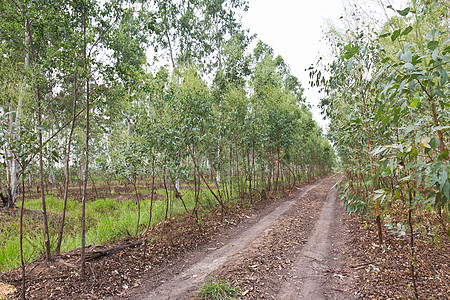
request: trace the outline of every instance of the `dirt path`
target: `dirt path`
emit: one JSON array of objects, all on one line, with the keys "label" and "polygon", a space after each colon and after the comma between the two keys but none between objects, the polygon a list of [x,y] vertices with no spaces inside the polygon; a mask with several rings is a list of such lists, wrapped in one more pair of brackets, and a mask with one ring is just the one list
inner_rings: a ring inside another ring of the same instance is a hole
[{"label": "dirt path", "polygon": [[[345,224],[341,222],[340,214],[344,212],[336,200],[337,192],[331,188],[337,180],[337,176],[332,176],[305,187],[292,196],[279,203],[269,212],[258,220],[231,231],[227,237],[191,254],[194,264],[187,257],[173,267],[179,271],[172,271],[172,275],[161,276],[160,284],[149,291],[149,286],[144,283],[139,289],[128,291],[126,297],[142,299],[190,299],[194,290],[212,275],[225,278],[241,287],[244,299],[298,299],[300,294],[306,299],[317,299],[338,296],[343,299],[349,299],[351,282],[342,267],[345,257]],[[213,244],[221,246],[211,248]]]},{"label": "dirt path", "polygon": [[[341,289],[334,287],[335,283],[331,279],[338,278],[343,279],[347,276],[338,273],[343,273],[337,257],[330,257],[332,250],[342,249],[342,242],[345,234],[339,216],[342,210],[337,209],[337,190],[333,188],[328,193],[325,205],[318,220],[315,225],[306,245],[304,246],[293,267],[289,272],[290,277],[282,287],[276,299],[352,299],[352,294],[347,290]],[[345,283],[347,288],[351,283],[351,279],[347,279]],[[338,245],[341,247],[332,248]],[[334,236],[332,233],[332,228],[334,231]]]}]

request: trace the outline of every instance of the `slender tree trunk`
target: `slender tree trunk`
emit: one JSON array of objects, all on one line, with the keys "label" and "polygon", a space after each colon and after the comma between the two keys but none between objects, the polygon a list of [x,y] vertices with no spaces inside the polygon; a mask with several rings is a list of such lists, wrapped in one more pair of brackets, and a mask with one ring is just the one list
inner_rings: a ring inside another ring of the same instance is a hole
[{"label": "slender tree trunk", "polygon": [[242,185],[241,179],[241,175],[239,167],[239,156],[238,147],[236,147],[235,152],[235,168],[237,169],[235,169],[237,188],[238,197],[242,196],[241,195],[241,183]]},{"label": "slender tree trunk", "polygon": [[20,233],[19,231],[20,239],[20,257],[21,261],[22,277],[22,285],[21,298],[24,300],[26,299],[25,294],[26,296],[26,272],[24,260],[23,241],[23,219],[24,209],[25,195],[24,174],[22,174],[23,178],[22,179],[22,201],[20,213]]},{"label": "slender tree trunk", "polygon": [[61,246],[64,228],[67,203],[69,186],[70,173],[69,164],[71,147],[72,137],[74,129],[76,116],[77,89],[77,74],[75,71],[74,78],[74,92],[73,107],[72,122],[68,140],[67,150],[65,158],[65,178],[64,193],[63,206],[62,215],[58,237],[57,246],[56,244],[55,252],[59,255]]},{"label": "slender tree trunk", "polygon": [[168,31],[167,21],[165,22],[164,23],[164,31],[167,41],[169,48],[169,52],[172,65],[173,69],[175,70],[176,68],[174,60],[172,47]]},{"label": "slender tree trunk", "polygon": [[249,183],[249,188],[250,204],[253,204],[252,189],[252,170],[250,162],[250,151],[247,151],[247,159],[249,174],[248,173]]},{"label": "slender tree trunk", "polygon": [[278,144],[277,149],[277,171],[276,184],[275,182],[276,186],[275,189],[277,192],[279,188],[279,184],[280,168],[280,147]]},{"label": "slender tree trunk", "polygon": [[139,231],[140,217],[140,199],[137,187],[137,177],[135,174],[133,177],[133,184],[135,192],[136,199],[138,207],[138,218],[136,227],[136,231],[135,236],[138,236]]},{"label": "slender tree trunk", "polygon": [[152,217],[152,213],[154,197],[155,176],[155,155],[152,155],[152,177],[151,196],[151,201],[150,206],[149,219],[147,227],[147,231],[150,229],[151,225]]},{"label": "slender tree trunk", "polygon": [[[194,170],[193,174],[194,180],[194,201],[195,201],[193,210],[193,214],[198,225],[198,205],[199,195],[200,183],[200,179],[197,180],[197,172],[199,172],[199,170],[197,170],[197,166],[195,162],[194,156],[195,156],[195,151],[196,151],[195,144],[193,144],[192,147],[192,151],[194,154],[194,155],[191,155],[192,160],[194,165]],[[189,149],[190,151],[190,146]]]},{"label": "slender tree trunk", "polygon": [[233,196],[233,174],[232,157],[232,146],[230,143],[229,160],[229,169],[230,167],[229,174],[229,179],[230,189],[229,187],[230,193],[229,191],[230,197],[228,198],[232,198]]},{"label": "slender tree trunk", "polygon": [[[181,192],[179,191],[179,187],[177,187],[177,183],[176,180],[180,180],[177,178],[175,181],[171,173],[169,171],[170,180],[171,178],[172,186],[173,186],[175,195],[174,198],[180,198],[180,199],[182,203],[186,213],[190,213],[189,212],[182,196]],[[173,201],[172,204],[173,206]]]},{"label": "slender tree trunk", "polygon": [[[207,149],[207,151],[209,158],[211,170],[211,173],[212,181],[214,181],[216,185],[217,189],[217,194],[220,200],[220,203],[223,203],[222,194],[221,196],[220,188],[220,184],[217,178],[218,177],[213,175],[217,175],[217,171],[215,169],[212,162],[211,155],[209,149]],[[223,208],[224,208],[222,204],[222,214],[224,213]],[[214,174],[215,172],[216,174]]]},{"label": "slender tree trunk", "polygon": [[[203,181],[206,185],[211,194],[215,197],[219,204],[220,204],[222,213],[221,214],[221,220],[223,221],[224,204],[223,203],[213,190],[208,183],[208,182],[200,170],[198,170],[198,174],[199,176]],[[198,169],[198,164],[197,159],[194,152],[191,149],[191,155],[194,165],[195,169]]]},{"label": "slender tree trunk", "polygon": [[[408,218],[408,222],[410,229],[410,247],[411,251],[410,266],[412,282],[415,295],[415,299],[419,299],[419,297],[415,278],[415,274],[414,263],[415,259],[414,242],[414,235],[412,217],[412,199],[413,199],[411,190],[409,190],[409,201]],[[409,188],[409,183],[408,186]]]},{"label": "slender tree trunk", "polygon": [[[41,190],[42,208],[44,228],[44,232],[46,260],[50,261],[51,257],[50,250],[50,244],[48,224],[46,205],[45,198],[44,184],[43,171],[43,155],[42,153],[43,149],[42,132],[40,129],[38,134],[39,152],[39,167]],[[42,124],[41,94],[40,93],[39,86],[35,88],[37,99],[37,127],[40,128]],[[30,22],[27,16],[26,21],[26,27],[28,34],[29,46],[31,51],[32,59],[33,63],[36,64],[36,57],[30,26]]]},{"label": "slender tree trunk", "polygon": [[254,189],[257,189],[257,176],[255,166],[255,149],[253,144],[252,147],[252,165],[251,172],[253,175],[253,181]]},{"label": "slender tree trunk", "polygon": [[[46,261],[50,261],[51,257],[49,232],[48,221],[46,206],[45,191],[43,187],[44,186],[43,161],[43,154],[42,152],[43,148],[42,132],[40,129],[38,136],[40,149],[39,156],[39,168],[40,178],[41,190],[42,208],[44,227],[45,245]],[[41,106],[41,102],[39,89],[37,87],[36,92],[37,90],[38,105],[37,103],[38,109],[38,127],[40,127],[42,123],[41,119],[42,115]]]},{"label": "slender tree trunk", "polygon": [[243,182],[242,187],[242,191],[241,193],[243,197],[247,188],[247,176],[245,166],[245,152],[243,149],[242,154],[242,178]]},{"label": "slender tree trunk", "polygon": [[169,201],[169,196],[166,181],[166,162],[167,158],[165,155],[164,159],[163,174],[163,182],[166,195],[166,204],[165,215],[165,219],[166,221],[168,217]]},{"label": "slender tree trunk", "polygon": [[[81,279],[84,280],[86,279],[86,255],[85,251],[86,215],[86,209],[87,187],[89,171],[89,138],[90,130],[89,132],[90,104],[90,85],[89,76],[87,75],[86,82],[86,128],[85,151],[85,163],[83,190],[82,204],[81,225]],[[83,45],[84,67],[85,75],[88,74],[88,60],[87,53],[86,30],[86,4],[84,1],[83,6],[83,30],[84,38]]]}]

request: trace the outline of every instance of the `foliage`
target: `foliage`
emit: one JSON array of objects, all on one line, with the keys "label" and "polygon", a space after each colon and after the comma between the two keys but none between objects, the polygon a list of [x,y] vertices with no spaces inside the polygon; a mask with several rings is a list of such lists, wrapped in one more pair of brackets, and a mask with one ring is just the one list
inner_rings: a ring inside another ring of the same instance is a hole
[{"label": "foliage", "polygon": [[[449,7],[439,1],[413,1],[405,9],[398,9],[388,6],[395,14],[378,32],[364,26],[348,29],[347,34],[335,39],[336,55],[332,62],[320,68],[311,68],[312,83],[321,87],[326,96],[321,101],[322,110],[330,120],[329,138],[333,141],[341,160],[348,182],[343,186],[342,194],[348,212],[364,211],[377,216],[380,243],[382,243],[380,219],[397,203],[404,203],[410,241],[412,281],[416,298],[418,294],[414,272],[414,240],[415,216],[432,209],[440,221],[436,226],[444,233],[449,221],[450,199],[448,133],[450,126],[448,97],[449,93],[450,50],[448,28]],[[393,226],[390,220],[387,225],[392,230]]]}]

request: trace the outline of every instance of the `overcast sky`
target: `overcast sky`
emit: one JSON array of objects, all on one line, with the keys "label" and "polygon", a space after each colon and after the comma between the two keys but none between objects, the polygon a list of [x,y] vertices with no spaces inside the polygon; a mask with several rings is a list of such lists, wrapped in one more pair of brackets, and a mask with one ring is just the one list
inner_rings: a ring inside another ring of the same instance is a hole
[{"label": "overcast sky", "polygon": [[[293,75],[297,76],[305,89],[307,101],[314,105],[318,103],[319,95],[316,90],[309,87],[308,80],[308,73],[304,70],[316,62],[321,54],[327,54],[327,46],[323,41],[323,30],[326,23],[330,21],[339,26],[341,22],[339,18],[343,15],[344,7],[342,0],[314,0],[310,1],[292,0],[249,0],[249,10],[243,13],[242,20],[244,27],[249,28],[252,33],[256,33],[259,39],[271,46],[274,50],[276,55],[281,55],[289,66]],[[314,119],[324,128],[325,124],[317,108],[313,108]],[[403,8],[405,0],[384,0],[385,3],[389,2],[396,8]],[[380,15],[376,18],[384,18],[384,11],[379,11]],[[381,0],[365,0],[373,3],[377,3]],[[381,10],[378,4],[373,9]],[[369,18],[374,15],[370,13],[365,17]]]}]

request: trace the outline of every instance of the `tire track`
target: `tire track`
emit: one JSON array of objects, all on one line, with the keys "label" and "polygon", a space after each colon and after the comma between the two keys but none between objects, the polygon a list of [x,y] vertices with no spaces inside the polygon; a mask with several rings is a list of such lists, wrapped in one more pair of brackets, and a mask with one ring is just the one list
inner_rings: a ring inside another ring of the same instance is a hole
[{"label": "tire track", "polygon": [[292,199],[281,203],[277,208],[241,234],[240,236],[233,239],[222,247],[206,255],[202,260],[188,268],[178,275],[169,281],[165,282],[147,295],[140,299],[187,299],[190,292],[194,289],[211,274],[223,266],[235,256],[243,251],[257,239],[262,234],[269,228],[287,211],[310,191],[332,177],[328,177],[318,181],[314,184],[308,186],[303,189]]}]

